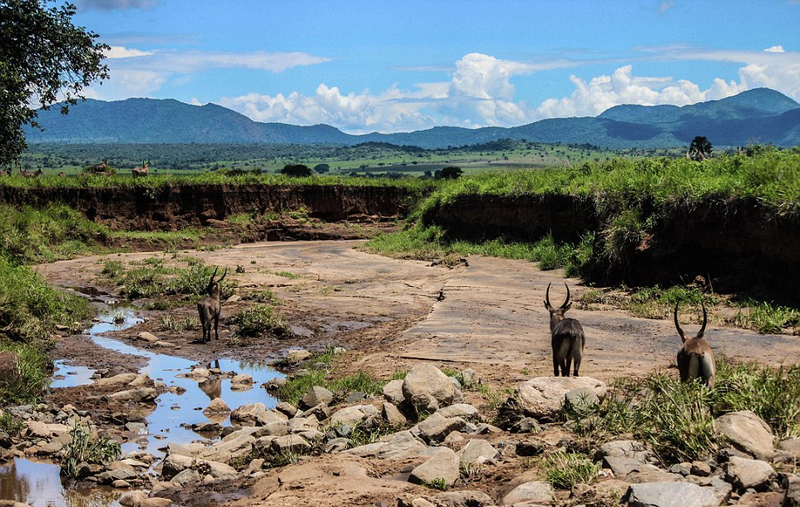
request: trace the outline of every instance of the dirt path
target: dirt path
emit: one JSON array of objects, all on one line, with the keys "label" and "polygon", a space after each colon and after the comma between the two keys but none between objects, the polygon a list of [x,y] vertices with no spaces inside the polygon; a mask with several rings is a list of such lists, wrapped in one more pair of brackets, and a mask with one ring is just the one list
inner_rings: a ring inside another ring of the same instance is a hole
[{"label": "dirt path", "polygon": [[[261,360],[280,356],[287,348],[298,346],[312,349],[337,344],[357,352],[352,367],[387,374],[424,359],[449,368],[473,367],[484,380],[507,387],[527,378],[551,374],[548,315],[543,306],[546,285],[552,282],[551,297],[555,305],[563,301],[565,280],[571,286],[573,301],[585,290],[576,279],[564,279],[561,271],[539,271],[533,263],[472,256],[467,267],[430,267],[426,262],[397,260],[354,250],[359,241],[259,243],[209,251],[189,251],[179,254],[195,257],[210,265],[229,266],[229,279],[236,279],[239,293],[268,287],[286,303],[279,308],[300,334],[297,338],[281,341],[273,339],[232,344],[231,330],[223,330],[222,339],[210,346],[194,344],[195,331],[165,337],[181,346],[175,353],[198,361],[222,357]],[[666,368],[673,362],[680,342],[671,321],[634,318],[619,310],[581,310],[575,305],[569,315],[582,321],[588,338],[581,374],[605,380],[624,374],[639,374]],[[800,359],[800,339],[787,335],[769,336],[710,325],[705,334],[718,353],[773,364]],[[39,271],[55,284],[69,287],[97,285],[105,257],[96,256],[39,266]],[[160,312],[147,312],[148,321],[125,332],[123,337],[154,328]],[[112,259],[127,262],[165,254],[139,253],[114,255]],[[178,317],[197,313],[191,304],[169,311]],[[241,302],[223,306],[225,315],[233,315]],[[72,358],[79,363],[91,361],[85,353]],[[696,331],[697,325],[685,324],[688,333]],[[245,273],[233,273],[236,266],[243,266]],[[441,289],[445,299],[437,300]]]}]

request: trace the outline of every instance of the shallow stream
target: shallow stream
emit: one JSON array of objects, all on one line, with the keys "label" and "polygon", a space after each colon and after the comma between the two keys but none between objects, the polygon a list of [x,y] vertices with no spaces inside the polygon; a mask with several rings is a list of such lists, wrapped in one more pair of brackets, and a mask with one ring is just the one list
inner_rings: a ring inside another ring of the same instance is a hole
[{"label": "shallow stream", "polygon": [[[276,405],[276,400],[268,395],[260,385],[282,375],[265,364],[254,364],[219,358],[212,366],[220,368],[223,373],[247,374],[253,377],[254,385],[246,390],[232,390],[230,378],[224,375],[219,382],[202,383],[185,377],[197,363],[185,359],[131,346],[102,334],[128,328],[142,321],[133,309],[125,308],[101,316],[100,321],[85,331],[97,345],[118,352],[146,357],[149,363],[138,372],[176,389],[165,392],[156,399],[157,407],[147,418],[147,430],[137,439],[122,445],[125,452],[145,451],[159,458],[163,456],[163,450],[168,443],[185,443],[207,439],[191,430],[191,424],[212,422],[201,412],[214,397],[221,397],[232,410],[242,405],[260,402],[269,407]],[[100,489],[88,491],[67,491],[62,486],[57,465],[19,458],[0,466],[0,499],[22,502],[35,507],[119,507],[118,499],[123,492]],[[86,367],[72,365],[58,360],[51,387],[55,389],[90,384],[94,371]],[[230,425],[229,418],[214,421],[224,426]]]}]

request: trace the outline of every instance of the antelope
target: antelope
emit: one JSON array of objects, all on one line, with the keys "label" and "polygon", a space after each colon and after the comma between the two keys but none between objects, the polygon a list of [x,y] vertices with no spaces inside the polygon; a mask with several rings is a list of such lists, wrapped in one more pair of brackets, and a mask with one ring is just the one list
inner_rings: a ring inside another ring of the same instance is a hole
[{"label": "antelope", "polygon": [[103,173],[107,170],[108,164],[108,160],[107,158],[103,158],[101,163],[100,164],[96,164],[90,167],[91,172],[94,173]]},{"label": "antelope", "polygon": [[59,172],[58,175],[59,178],[64,178],[66,177],[66,173],[62,171],[63,172]]},{"label": "antelope", "polygon": [[142,166],[136,166],[132,171],[132,175],[134,178],[147,176],[149,173],[149,166],[150,162],[149,159],[146,163],[143,159]]},{"label": "antelope", "polygon": [[703,314],[703,324],[695,337],[687,339],[679,324],[678,317],[678,311],[679,303],[676,303],[674,314],[674,323],[683,343],[677,355],[677,362],[681,381],[684,382],[698,377],[706,384],[709,389],[714,389],[716,373],[715,356],[709,344],[703,337],[707,322],[707,314],[705,306],[701,302]]},{"label": "antelope", "polygon": [[569,377],[570,364],[574,361],[573,376],[579,376],[579,370],[582,358],[582,354],[585,343],[585,336],[582,326],[578,320],[563,316],[571,307],[569,286],[565,283],[567,294],[565,302],[559,308],[552,308],[549,298],[550,283],[547,288],[545,306],[550,315],[551,345],[552,345],[554,376],[558,377],[560,368],[561,377]]},{"label": "antelope", "polygon": [[219,340],[218,331],[219,318],[221,312],[220,297],[221,291],[220,284],[224,279],[227,273],[227,266],[221,278],[215,280],[218,268],[216,267],[211,277],[207,289],[209,296],[199,301],[197,305],[200,320],[202,328],[202,343],[211,342],[211,327],[213,322],[215,338]]},{"label": "antelope", "polygon": [[21,170],[20,173],[23,176],[27,178],[36,178],[40,176],[43,172],[41,168],[40,168],[35,171],[31,172],[26,170]]}]

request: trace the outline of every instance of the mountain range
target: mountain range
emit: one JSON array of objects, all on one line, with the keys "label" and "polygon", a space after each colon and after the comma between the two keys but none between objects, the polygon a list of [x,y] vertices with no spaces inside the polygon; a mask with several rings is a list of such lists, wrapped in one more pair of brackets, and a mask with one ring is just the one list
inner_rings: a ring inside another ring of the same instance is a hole
[{"label": "mountain range", "polygon": [[183,143],[216,144],[226,143],[315,144],[353,145],[368,142],[380,142],[431,149],[479,144],[505,138],[545,143],[588,144],[609,148],[665,148],[685,146],[697,135],[705,136],[715,146],[742,146],[752,143],[800,146],[800,104],[779,92],[766,88],[757,88],[728,98],[678,107],[669,105],[652,106],[624,105],[612,107],[596,117],[583,117],[548,119],[516,127],[488,127],[472,129],[456,127],[439,127],[406,133],[350,135],[328,125],[300,126],[278,123],[256,122],[239,113],[215,104],[196,106],[169,99],[148,99],[138,98],[109,102],[89,99],[71,107],[69,115],[61,115],[59,107],[39,111],[38,122],[45,130],[26,128],[25,135],[29,143],[43,142],[85,144],[108,143]]}]

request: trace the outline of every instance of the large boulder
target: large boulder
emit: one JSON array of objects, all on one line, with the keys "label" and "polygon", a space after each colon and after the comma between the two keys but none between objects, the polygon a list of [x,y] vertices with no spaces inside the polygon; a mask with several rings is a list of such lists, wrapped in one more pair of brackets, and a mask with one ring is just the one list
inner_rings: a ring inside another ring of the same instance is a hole
[{"label": "large boulder", "polygon": [[774,470],[769,463],[759,460],[741,458],[733,456],[729,459],[726,470],[728,481],[732,483],[738,490],[743,491],[752,488],[758,490],[763,490],[776,475]]},{"label": "large boulder", "polygon": [[402,392],[405,400],[421,412],[434,412],[440,408],[455,403],[462,395],[450,378],[433,365],[427,364],[421,364],[413,367],[407,374],[402,385]]},{"label": "large boulder", "polygon": [[774,437],[768,425],[759,417],[751,411],[742,411],[725,414],[715,420],[715,430],[726,436],[736,448],[762,460],[771,460],[775,454],[773,441]]},{"label": "large boulder", "polygon": [[267,411],[266,406],[262,403],[256,403],[243,405],[237,408],[231,413],[230,418],[232,424],[244,426],[253,426],[258,425],[265,416]]},{"label": "large boulder", "polygon": [[558,420],[567,394],[575,389],[588,388],[596,395],[599,400],[603,399],[608,389],[604,382],[590,377],[537,377],[524,382],[517,386],[514,397],[518,403],[524,415],[533,417],[539,420]]},{"label": "large boulder", "polygon": [[406,430],[384,437],[381,441],[352,448],[343,453],[363,457],[373,457],[381,459],[393,459],[397,460],[413,458],[418,456],[427,449],[426,445],[414,437],[410,431]]}]

